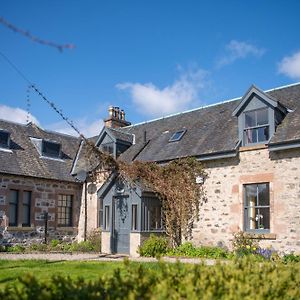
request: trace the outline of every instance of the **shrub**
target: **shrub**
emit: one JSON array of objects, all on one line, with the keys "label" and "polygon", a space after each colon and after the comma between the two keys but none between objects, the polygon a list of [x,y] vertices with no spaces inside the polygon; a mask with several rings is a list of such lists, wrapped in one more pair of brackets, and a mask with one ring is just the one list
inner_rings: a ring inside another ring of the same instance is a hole
[{"label": "shrub", "polygon": [[88,252],[95,251],[95,246],[89,241],[83,241],[78,243],[76,242],[75,242],[64,248],[66,251],[75,252]]},{"label": "shrub", "polygon": [[21,253],[25,252],[25,248],[26,249],[24,246],[18,245],[13,245],[15,246],[10,246],[6,248],[7,253],[8,252],[17,253]]},{"label": "shrub", "polygon": [[151,234],[149,238],[140,246],[139,247],[138,252],[141,256],[152,257],[159,257],[167,253],[169,249],[168,244],[168,240],[164,237],[158,236]]},{"label": "shrub", "polygon": [[89,233],[87,237],[87,241],[89,241],[93,246],[93,251],[100,252],[101,250],[101,231],[99,229],[95,229]]},{"label": "shrub", "polygon": [[282,263],[264,262],[256,263],[250,257],[240,259],[229,264],[217,264],[213,267],[201,264],[191,265],[179,263],[173,264],[158,263],[154,269],[149,269],[146,265],[126,262],[124,268],[115,270],[113,276],[102,276],[97,280],[91,281],[80,278],[72,279],[68,277],[55,276],[46,281],[42,281],[31,275],[27,274],[20,278],[18,285],[7,285],[0,293],[0,299],[10,300],[21,299],[66,299],[142,299],[146,300],[151,299],[222,299],[226,300],[239,299],[300,299],[300,263],[286,265]]},{"label": "shrub", "polygon": [[189,257],[194,257],[213,258],[217,259],[222,258],[228,258],[229,254],[226,250],[219,247],[211,247],[205,246],[197,247],[193,246],[193,244],[189,242],[187,242],[173,249],[168,252],[168,255],[182,256]]},{"label": "shrub", "polygon": [[234,250],[236,254],[236,255],[241,256],[252,254],[256,254],[256,252],[259,247],[259,241],[260,240],[251,238],[247,233],[240,231],[235,234],[234,237],[232,244]]},{"label": "shrub", "polygon": [[48,245],[41,243],[37,244],[32,244],[25,250],[34,251],[39,251],[44,252],[48,251]]},{"label": "shrub", "polygon": [[299,262],[300,262],[300,255],[296,255],[293,253],[289,254],[284,255],[282,259],[284,263]]},{"label": "shrub", "polygon": [[50,244],[51,248],[56,248],[60,243],[60,241],[56,239],[52,239],[54,240],[51,240]]}]

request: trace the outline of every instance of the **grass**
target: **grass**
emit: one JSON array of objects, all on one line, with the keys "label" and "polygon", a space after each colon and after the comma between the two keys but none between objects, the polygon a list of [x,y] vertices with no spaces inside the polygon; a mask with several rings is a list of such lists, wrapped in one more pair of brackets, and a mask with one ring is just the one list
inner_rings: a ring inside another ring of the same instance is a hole
[{"label": "grass", "polygon": [[[14,261],[10,260],[0,260],[0,290],[7,284],[17,284],[19,276],[30,273],[34,275],[39,279],[47,281],[54,275],[70,276],[72,278],[82,277],[87,280],[92,280],[104,275],[112,275],[114,270],[117,268],[125,269],[123,262],[107,262],[85,261],[58,261],[36,260],[18,260]],[[157,267],[157,263],[142,263],[146,268],[153,269]],[[139,263],[131,263],[135,265]]]}]

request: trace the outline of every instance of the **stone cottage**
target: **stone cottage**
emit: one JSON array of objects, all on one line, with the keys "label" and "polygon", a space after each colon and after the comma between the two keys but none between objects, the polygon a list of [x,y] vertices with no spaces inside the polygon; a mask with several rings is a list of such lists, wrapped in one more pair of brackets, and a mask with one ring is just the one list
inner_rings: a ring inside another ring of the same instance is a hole
[{"label": "stone cottage", "polygon": [[44,241],[45,212],[48,216],[48,233],[50,239],[74,240],[78,233],[79,210],[81,205],[82,184],[69,174],[80,142],[78,138],[54,132],[46,131],[31,123],[23,125],[7,121],[0,120],[0,245],[8,245],[17,243],[26,244]]},{"label": "stone cottage", "polygon": [[[300,84],[276,88],[265,92],[254,86],[250,87],[243,97],[131,126],[125,119],[124,112],[120,113],[118,108],[111,107],[109,117],[105,122],[106,126],[94,140],[96,146],[117,158],[129,163],[136,160],[166,163],[176,158],[192,156],[202,162],[208,175],[204,183],[208,201],[201,208],[200,219],[193,229],[193,242],[197,245],[208,245],[221,246],[230,248],[233,234],[241,230],[262,239],[262,244],[271,246],[277,250],[287,252],[294,251],[300,253]],[[129,253],[135,256],[137,248],[150,233],[160,234],[163,230],[161,218],[161,205],[152,192],[138,186],[134,189],[130,188],[113,173],[106,181],[87,185],[87,197],[88,229],[102,227],[102,252]],[[72,171],[75,175],[84,168],[84,147],[80,147]]]}]

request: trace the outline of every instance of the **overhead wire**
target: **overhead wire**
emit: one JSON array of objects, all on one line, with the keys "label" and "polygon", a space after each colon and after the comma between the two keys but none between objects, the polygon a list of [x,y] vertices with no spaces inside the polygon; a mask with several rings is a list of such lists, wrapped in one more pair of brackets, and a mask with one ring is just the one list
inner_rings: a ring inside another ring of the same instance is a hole
[{"label": "overhead wire", "polygon": [[[10,65],[23,80],[27,82],[28,86],[28,89],[31,89],[37,93],[57,114],[59,114],[62,119],[81,137],[85,140],[87,140],[77,127],[74,124],[74,122],[64,115],[63,111],[57,107],[57,106],[54,102],[49,100],[36,85],[32,83],[32,81],[28,79],[28,78],[5,54],[0,51],[0,54],[5,61]],[[27,101],[27,106],[28,104],[28,99]]]}]

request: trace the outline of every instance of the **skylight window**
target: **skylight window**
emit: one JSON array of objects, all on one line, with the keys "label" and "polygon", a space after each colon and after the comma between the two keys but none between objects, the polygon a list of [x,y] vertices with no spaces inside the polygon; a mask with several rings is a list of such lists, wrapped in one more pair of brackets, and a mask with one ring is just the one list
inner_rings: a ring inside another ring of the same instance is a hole
[{"label": "skylight window", "polygon": [[0,147],[3,148],[9,148],[10,138],[10,133],[4,130],[0,130]]},{"label": "skylight window", "polygon": [[173,142],[178,141],[182,138],[186,131],[187,130],[182,130],[175,132],[171,137],[169,140],[169,142]]},{"label": "skylight window", "polygon": [[42,145],[42,155],[48,157],[56,158],[60,158],[61,146],[60,144],[55,142],[49,141],[47,141],[43,140]]}]

